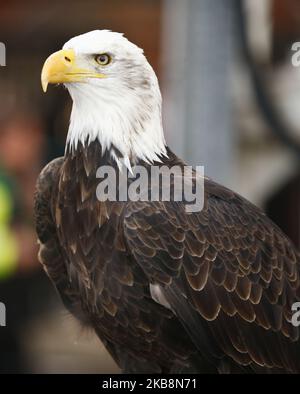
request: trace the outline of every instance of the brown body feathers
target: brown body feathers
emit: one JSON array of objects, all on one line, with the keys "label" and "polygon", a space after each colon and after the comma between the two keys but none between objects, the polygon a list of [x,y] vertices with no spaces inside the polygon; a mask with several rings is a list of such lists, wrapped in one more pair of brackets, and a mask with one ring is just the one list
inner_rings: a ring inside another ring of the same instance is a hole
[{"label": "brown body feathers", "polygon": [[[51,162],[42,172],[37,185],[35,210],[37,231],[40,242],[40,259],[47,273],[58,290],[67,309],[79,319],[93,328],[121,368],[127,372],[275,372],[291,373],[300,372],[299,330],[291,324],[292,304],[299,301],[299,254],[286,236],[257,208],[233,192],[209,180],[205,180],[205,203],[202,212],[188,214],[181,202],[99,202],[96,197],[96,169],[103,164],[111,164],[108,156],[102,156],[100,143],[95,142],[86,147],[80,145],[76,152]],[[155,301],[149,285],[157,287],[166,304]],[[164,158],[164,165],[183,164],[169,150],[169,158]]]}]

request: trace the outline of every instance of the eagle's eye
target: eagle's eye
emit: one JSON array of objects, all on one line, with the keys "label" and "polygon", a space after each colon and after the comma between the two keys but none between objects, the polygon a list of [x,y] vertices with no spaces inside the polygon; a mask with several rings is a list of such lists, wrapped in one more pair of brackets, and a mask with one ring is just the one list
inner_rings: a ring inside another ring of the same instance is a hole
[{"label": "eagle's eye", "polygon": [[96,55],[95,58],[96,61],[99,65],[104,66],[108,65],[111,61],[111,57],[107,54],[98,54],[100,55]]}]

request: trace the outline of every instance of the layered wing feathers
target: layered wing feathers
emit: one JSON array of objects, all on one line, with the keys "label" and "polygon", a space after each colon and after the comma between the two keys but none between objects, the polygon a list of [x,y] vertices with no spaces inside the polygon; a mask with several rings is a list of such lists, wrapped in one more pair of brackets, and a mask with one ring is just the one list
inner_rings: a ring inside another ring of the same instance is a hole
[{"label": "layered wing feathers", "polygon": [[[299,337],[299,330],[291,324],[292,304],[299,301],[299,255],[295,248],[285,235],[257,208],[236,194],[206,179],[205,187],[206,199],[204,208],[200,213],[187,214],[183,204],[175,202],[159,202],[155,203],[139,202],[129,204],[126,211],[124,223],[124,230],[129,247],[137,262],[141,266],[151,282],[159,284],[172,309],[177,313],[186,326],[192,326],[192,336],[195,343],[200,342],[202,333],[198,328],[203,325],[222,351],[238,364],[280,369],[295,372],[300,370],[297,341]],[[180,309],[178,297],[182,297],[193,311],[201,318],[197,324]]]}]

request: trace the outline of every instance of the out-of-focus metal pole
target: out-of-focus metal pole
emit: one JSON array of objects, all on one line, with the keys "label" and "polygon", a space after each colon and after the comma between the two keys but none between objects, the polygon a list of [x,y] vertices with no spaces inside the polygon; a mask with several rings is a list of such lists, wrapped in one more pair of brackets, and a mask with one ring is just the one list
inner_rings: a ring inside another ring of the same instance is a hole
[{"label": "out-of-focus metal pole", "polygon": [[165,106],[165,124],[167,138],[171,147],[177,153],[183,156],[189,164],[198,165],[205,165],[205,174],[223,183],[232,186],[233,169],[235,137],[232,115],[231,73],[235,55],[234,12],[234,0],[164,0],[163,45],[163,56],[164,84],[163,91]]}]

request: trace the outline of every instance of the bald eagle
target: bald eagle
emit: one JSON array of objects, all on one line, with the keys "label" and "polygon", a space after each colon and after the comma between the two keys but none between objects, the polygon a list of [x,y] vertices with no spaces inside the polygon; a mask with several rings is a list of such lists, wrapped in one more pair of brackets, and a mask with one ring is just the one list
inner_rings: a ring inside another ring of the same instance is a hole
[{"label": "bald eagle", "polygon": [[47,59],[42,70],[42,85],[45,92],[49,84],[64,84],[71,96],[73,104],[64,156],[53,161],[43,169],[37,182],[35,198],[36,227],[40,245],[39,258],[68,310],[85,325],[92,327],[123,372],[168,373],[201,372],[224,373],[300,373],[299,329],[292,324],[293,304],[299,300],[299,253],[289,239],[262,211],[234,192],[206,178],[204,182],[204,206],[200,212],[186,212],[185,201],[99,201],[96,195],[98,167],[110,166],[120,173],[140,164],[150,172],[152,166],[183,167],[184,163],[166,146],[161,119],[161,94],[156,76],[141,50],[121,34],[104,30],[97,30],[75,37]]}]

